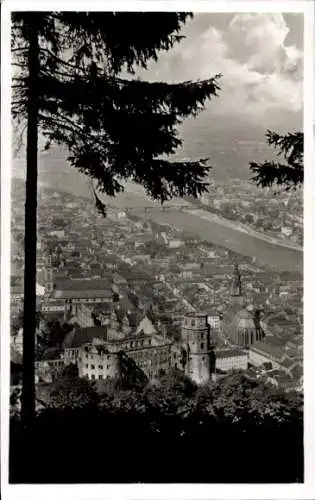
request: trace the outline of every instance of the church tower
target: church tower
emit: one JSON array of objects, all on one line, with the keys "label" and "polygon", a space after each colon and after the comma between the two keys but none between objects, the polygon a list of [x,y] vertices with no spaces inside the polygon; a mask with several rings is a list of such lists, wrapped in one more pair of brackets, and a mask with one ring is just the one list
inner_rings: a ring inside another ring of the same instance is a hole
[{"label": "church tower", "polygon": [[233,282],[232,295],[236,297],[241,297],[242,295],[242,284],[241,275],[238,264],[235,264],[234,267],[234,273]]},{"label": "church tower", "polygon": [[210,380],[211,376],[214,371],[213,362],[213,346],[211,345],[210,332],[210,325],[208,324],[207,315],[199,313],[187,313],[182,320],[182,337],[185,363],[183,367],[185,374],[198,384],[205,383]]}]

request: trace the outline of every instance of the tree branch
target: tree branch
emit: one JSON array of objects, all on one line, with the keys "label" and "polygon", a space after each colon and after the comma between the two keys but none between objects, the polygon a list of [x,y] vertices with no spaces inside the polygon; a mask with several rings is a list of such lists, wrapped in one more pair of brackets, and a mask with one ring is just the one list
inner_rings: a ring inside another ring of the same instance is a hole
[{"label": "tree branch", "polygon": [[40,51],[46,53],[57,61],[59,62],[59,64],[67,66],[75,70],[78,70],[83,72],[84,73],[86,71],[85,68],[79,67],[81,66],[73,65],[71,64],[57,56],[47,48],[41,48]]}]

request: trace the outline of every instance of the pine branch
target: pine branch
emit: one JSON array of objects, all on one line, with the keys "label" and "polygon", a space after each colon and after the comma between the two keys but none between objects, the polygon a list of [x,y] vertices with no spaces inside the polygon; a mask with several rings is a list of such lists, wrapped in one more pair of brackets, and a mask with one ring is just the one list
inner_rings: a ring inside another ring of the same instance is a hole
[{"label": "pine branch", "polygon": [[74,65],[63,59],[59,57],[48,49],[46,48],[41,47],[41,53],[44,53],[48,55],[53,58],[56,62],[62,66],[66,66],[76,71],[80,71],[85,74],[86,68],[83,67],[78,65]]},{"label": "pine branch", "polygon": [[11,52],[13,53],[24,52],[28,50],[28,47],[17,47],[15,48],[11,48]]},{"label": "pine branch", "polygon": [[[82,140],[87,141],[87,137],[83,130],[74,128],[73,123],[69,124],[70,125],[65,124],[62,120],[58,120],[51,116],[47,116],[40,113],[38,118],[43,125],[43,133],[48,135],[48,136],[52,135],[54,137],[53,129],[58,128],[59,130],[60,138],[62,138],[64,133],[67,131],[71,132],[74,135],[81,136]],[[51,133],[47,131],[45,127],[48,123],[53,128]],[[56,142],[61,143],[63,139],[59,139],[61,140]],[[64,137],[65,141],[66,143],[66,137]]]},{"label": "pine branch", "polygon": [[[201,81],[172,84],[125,79],[118,76],[116,69],[122,65],[145,64],[146,59],[155,58],[158,50],[166,50],[180,39],[179,30],[187,15],[176,14],[168,16],[126,15],[106,15],[101,19],[89,13],[57,13],[53,19],[43,16],[40,27],[43,40],[47,29],[52,30],[49,36],[50,46],[41,47],[41,67],[37,85],[38,100],[40,113],[39,118],[42,131],[49,143],[54,142],[65,145],[69,152],[69,163],[97,181],[99,190],[113,196],[122,190],[121,180],[132,179],[143,185],[150,196],[163,201],[174,196],[190,195],[195,197],[207,190],[208,185],[206,181],[209,169],[203,161],[193,162],[169,162],[159,158],[175,153],[182,143],[177,134],[176,126],[187,116],[195,116],[205,108],[205,103],[217,95],[220,89],[218,82],[220,75]],[[130,37],[127,44],[118,37],[121,45],[118,51],[117,41],[117,29],[113,30],[113,24],[130,22],[134,18],[143,28],[142,39],[126,24]],[[13,106],[15,119],[24,111],[24,85],[14,88],[16,95]],[[158,18],[166,20],[169,24],[158,28],[151,26],[148,31],[148,22]],[[62,58],[68,45],[74,54],[71,62]],[[61,27],[65,25],[67,19],[68,24],[62,34]],[[27,86],[27,78],[23,82]]]},{"label": "pine branch", "polygon": [[304,168],[297,164],[295,165],[291,165],[265,161],[260,164],[253,162],[250,163],[250,168],[255,175],[252,178],[257,185],[261,187],[271,187],[272,185],[283,186],[286,190],[290,190],[291,188],[295,188],[299,185],[303,184],[304,176]]},{"label": "pine branch", "polygon": [[304,165],[303,161],[304,153],[304,134],[301,132],[290,133],[283,135],[268,130],[266,134],[267,143],[272,146],[277,150],[277,156],[283,156],[287,163],[276,162],[272,161],[266,161],[262,163],[250,162],[250,170],[255,174],[252,179],[259,187],[270,187],[273,185],[282,186],[287,190],[294,189],[303,184],[304,178]]},{"label": "pine branch", "polygon": [[63,72],[59,70],[55,69],[50,69],[46,67],[47,68],[41,69],[41,74],[50,78],[54,78],[56,74],[64,78],[66,78],[73,79],[76,75],[74,74]]}]

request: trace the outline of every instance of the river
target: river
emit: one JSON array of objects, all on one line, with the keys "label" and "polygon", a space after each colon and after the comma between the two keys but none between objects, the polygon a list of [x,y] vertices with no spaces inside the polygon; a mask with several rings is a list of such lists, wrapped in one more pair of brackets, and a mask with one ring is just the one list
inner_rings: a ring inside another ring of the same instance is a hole
[{"label": "river", "polygon": [[[251,234],[239,230],[231,225],[227,225],[223,220],[215,220],[204,210],[199,211],[200,215],[175,210],[163,212],[161,209],[145,213],[140,207],[138,214],[144,217],[149,217],[158,224],[169,224],[181,230],[195,234],[204,240],[226,248],[242,255],[256,258],[258,262],[280,271],[299,271],[302,275],[303,263],[303,252],[292,248],[281,246]],[[74,194],[74,185],[76,195],[83,196],[91,199],[91,193],[86,178],[77,174],[73,177],[69,168],[69,175],[61,174],[53,176],[49,181],[40,174],[40,184],[59,190],[68,191]],[[135,207],[156,206],[156,204],[143,195],[143,191],[140,187],[127,185],[127,190],[115,198],[104,196],[104,202],[109,205],[122,208]],[[191,205],[181,200],[174,200],[175,204]],[[172,202],[166,205],[171,206]]]},{"label": "river", "polygon": [[[231,224],[226,224],[224,220],[216,219],[203,209],[192,213],[175,209],[164,211],[159,207],[159,209],[146,212],[140,208],[135,213],[144,217],[148,217],[157,223],[162,224],[169,224],[181,230],[189,232],[197,235],[204,240],[223,247],[245,256],[254,257],[263,264],[280,271],[299,271],[302,275],[303,263],[303,252],[299,250],[279,245],[238,229]],[[152,201],[142,195],[140,188],[135,191],[126,191],[114,200],[106,196],[104,201],[110,205],[120,206],[127,208],[137,207],[156,206]],[[174,204],[178,204],[180,200],[175,200],[166,204],[167,208]],[[180,203],[188,207],[190,204],[186,202],[180,201]]]},{"label": "river", "polygon": [[251,257],[256,257],[257,261],[269,266],[279,271],[297,271],[302,273],[303,259],[303,252],[274,244],[222,224],[213,220],[207,220],[186,212],[174,211],[165,212],[157,211],[149,215],[153,220],[158,223],[170,224],[179,229],[187,231],[196,234],[204,240],[223,247],[240,254]]}]

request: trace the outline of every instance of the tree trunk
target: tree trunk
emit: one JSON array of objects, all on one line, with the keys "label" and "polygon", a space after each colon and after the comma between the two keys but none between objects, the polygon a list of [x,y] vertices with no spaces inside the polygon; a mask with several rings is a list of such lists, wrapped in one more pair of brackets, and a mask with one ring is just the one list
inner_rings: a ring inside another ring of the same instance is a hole
[{"label": "tree trunk", "polygon": [[24,268],[24,304],[23,327],[23,371],[22,404],[22,418],[27,426],[35,416],[35,344],[36,322],[36,259],[37,237],[37,177],[38,161],[37,157],[38,151],[38,112],[37,83],[39,64],[39,46],[36,14],[33,13],[29,15],[27,30],[29,39],[28,60],[29,75],[28,88],[27,135],[26,166],[26,189],[25,212],[25,243],[24,253],[25,257]]}]

